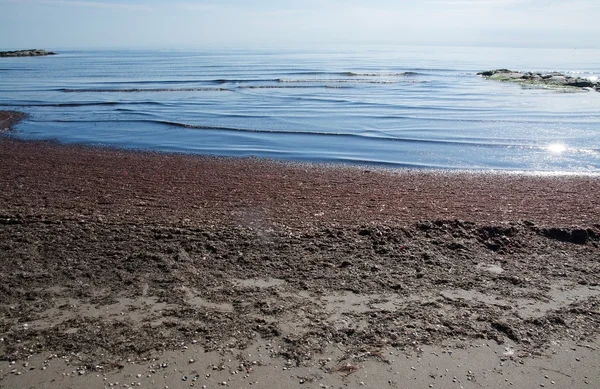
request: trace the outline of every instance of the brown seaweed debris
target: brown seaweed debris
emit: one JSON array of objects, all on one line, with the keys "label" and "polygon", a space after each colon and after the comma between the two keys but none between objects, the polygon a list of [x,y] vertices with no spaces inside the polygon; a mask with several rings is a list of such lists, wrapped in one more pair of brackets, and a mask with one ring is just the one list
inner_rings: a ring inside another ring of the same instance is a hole
[{"label": "brown seaweed debris", "polygon": [[4,111],[0,110],[0,132],[3,132],[11,130],[15,124],[22,120],[26,117],[26,114],[20,112],[14,111]]}]

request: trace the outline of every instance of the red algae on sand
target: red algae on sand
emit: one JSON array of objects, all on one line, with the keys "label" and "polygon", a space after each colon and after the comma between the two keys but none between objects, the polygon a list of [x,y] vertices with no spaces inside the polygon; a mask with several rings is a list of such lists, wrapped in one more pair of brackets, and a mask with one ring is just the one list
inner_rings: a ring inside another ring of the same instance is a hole
[{"label": "red algae on sand", "polygon": [[[544,177],[502,174],[366,170],[355,167],[306,166],[248,158],[235,159],[139,152],[4,139],[0,144],[0,173],[4,179],[2,193],[7,205],[29,212],[78,210],[83,213],[100,211],[108,217],[124,215],[137,216],[160,215],[170,220],[185,219],[235,223],[257,218],[266,221],[301,226],[306,223],[351,225],[369,223],[405,224],[427,219],[457,219],[478,222],[504,222],[528,220],[536,223],[573,225],[596,223],[600,218],[597,196],[600,191],[600,180],[596,177]],[[45,195],[44,208],[39,208],[42,191]],[[13,199],[21,199],[18,207]]]}]

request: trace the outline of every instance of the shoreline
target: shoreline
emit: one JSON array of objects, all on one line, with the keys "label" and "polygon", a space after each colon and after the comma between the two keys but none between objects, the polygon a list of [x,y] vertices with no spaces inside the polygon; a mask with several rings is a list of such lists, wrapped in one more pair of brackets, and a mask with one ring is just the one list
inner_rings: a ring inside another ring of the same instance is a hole
[{"label": "shoreline", "polygon": [[[10,187],[11,180],[26,179],[48,193],[47,199],[58,199],[55,206],[46,199],[44,208],[32,208],[38,212],[50,209],[54,212],[79,208],[89,214],[98,207],[108,214],[121,215],[124,210],[131,215],[143,215],[148,208],[173,220],[189,215],[205,221],[237,223],[244,213],[257,213],[267,221],[300,226],[304,223],[351,225],[378,223],[393,225],[408,225],[424,220],[463,220],[480,223],[500,223],[528,221],[544,225],[557,224],[563,226],[592,225],[600,220],[600,210],[596,203],[595,193],[600,193],[600,178],[595,175],[546,175],[494,172],[392,169],[312,163],[298,163],[255,158],[235,158],[121,149],[95,146],[62,144],[57,142],[24,140],[9,137],[0,137],[1,162],[0,171],[6,179],[5,200],[12,190],[12,197],[27,199],[28,194]],[[0,111],[0,123],[11,126],[26,116],[18,112]],[[86,184],[75,190],[73,177]],[[66,194],[79,191],[78,196],[71,198]],[[32,199],[31,205],[39,205],[39,199]],[[167,196],[162,187],[171,187]],[[31,172],[31,177],[24,176],[21,172]]]},{"label": "shoreline", "polygon": [[[331,158],[322,158],[315,156],[307,159],[301,156],[296,156],[289,159],[276,156],[261,155],[239,155],[221,154],[217,151],[208,152],[205,154],[193,148],[187,149],[156,146],[137,146],[121,142],[105,144],[98,141],[70,140],[61,140],[61,138],[51,138],[35,139],[27,135],[11,134],[8,127],[2,128],[2,124],[10,119],[3,116],[9,113],[13,116],[20,115],[14,119],[15,123],[26,117],[26,114],[14,111],[0,111],[0,134],[5,133],[5,136],[16,141],[56,144],[64,146],[97,149],[117,150],[132,153],[139,153],[219,159],[246,160],[260,160],[275,164],[289,165],[311,169],[329,168],[336,169],[361,169],[389,173],[403,173],[412,172],[417,173],[449,175],[453,174],[496,175],[505,175],[555,177],[567,176],[572,177],[600,177],[600,171],[592,168],[593,164],[586,167],[580,166],[574,170],[560,170],[560,168],[538,170],[525,168],[509,167],[476,167],[466,168],[462,166],[447,166],[434,164],[422,164],[407,162],[380,161],[369,159],[352,159],[348,160]],[[543,149],[550,152],[549,146],[526,146],[537,149]],[[171,123],[178,127],[182,123]],[[562,151],[556,151],[558,157]]]},{"label": "shoreline", "polygon": [[0,246],[0,375],[0,386],[57,388],[74,384],[103,389],[109,384],[139,382],[143,387],[240,386],[289,388],[312,385],[380,387],[393,381],[395,387],[446,387],[540,383],[582,388],[600,380],[600,278],[597,258],[600,253],[600,208],[597,203],[600,179],[592,177],[546,177],[428,172],[389,172],[372,169],[296,165],[257,159],[233,159],[141,152],[0,138]]},{"label": "shoreline", "polygon": [[[5,179],[4,199],[21,198],[24,206],[14,206],[18,212],[60,212],[70,209],[92,214],[97,208],[109,215],[120,216],[124,210],[131,215],[142,216],[150,209],[172,220],[192,216],[204,221],[225,221],[237,224],[241,210],[257,212],[268,221],[301,226],[304,221],[319,224],[355,225],[374,223],[406,225],[430,219],[461,220],[482,223],[500,223],[529,221],[539,224],[558,224],[563,226],[592,225],[600,220],[595,194],[600,192],[600,179],[595,176],[542,176],[495,173],[371,169],[351,166],[309,165],[250,158],[231,158],[149,152],[2,138],[0,144],[2,166],[0,170]],[[43,209],[39,207],[40,199],[9,184],[22,181],[47,194]],[[77,197],[68,196],[77,191]]]}]

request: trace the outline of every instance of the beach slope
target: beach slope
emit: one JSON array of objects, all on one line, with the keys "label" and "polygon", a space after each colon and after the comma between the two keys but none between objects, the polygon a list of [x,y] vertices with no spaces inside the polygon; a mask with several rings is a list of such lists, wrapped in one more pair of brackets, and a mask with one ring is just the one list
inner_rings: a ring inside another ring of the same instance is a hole
[{"label": "beach slope", "polygon": [[[499,174],[402,171],[290,164],[254,159],[230,159],[127,151],[18,140],[4,136],[0,142],[0,387],[132,386],[169,388],[194,386],[310,387],[458,387],[549,386],[581,388],[600,382],[599,338],[600,332],[600,210],[597,204],[600,182],[596,177],[545,177]],[[9,121],[7,112],[0,120]]]}]

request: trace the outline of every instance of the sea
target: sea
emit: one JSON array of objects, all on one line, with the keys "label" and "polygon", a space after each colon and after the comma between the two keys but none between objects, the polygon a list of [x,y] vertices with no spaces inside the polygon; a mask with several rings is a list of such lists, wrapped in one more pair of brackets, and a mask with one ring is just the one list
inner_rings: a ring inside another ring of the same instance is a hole
[{"label": "sea", "polygon": [[600,50],[458,47],[388,46],[340,46],[296,48],[163,50],[59,50],[56,56],[0,59],[0,110],[21,110],[29,115],[9,136],[20,138],[143,150],[234,157],[254,157],[288,161],[374,166],[398,169],[501,171],[541,174],[600,174],[600,92],[589,91],[573,93],[563,90],[528,87],[483,79],[476,72],[499,68],[527,71],[559,72],[597,80],[600,75]]}]

